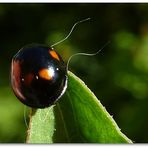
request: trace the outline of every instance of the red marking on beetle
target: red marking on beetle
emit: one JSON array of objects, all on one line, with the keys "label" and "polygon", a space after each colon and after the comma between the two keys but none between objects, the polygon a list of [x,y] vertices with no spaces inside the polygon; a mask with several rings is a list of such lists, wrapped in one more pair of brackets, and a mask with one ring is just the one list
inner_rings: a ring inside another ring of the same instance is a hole
[{"label": "red marking on beetle", "polygon": [[25,98],[21,92],[20,90],[21,82],[21,67],[20,69],[21,65],[21,62],[17,60],[15,61],[16,60],[12,61],[11,68],[11,79],[12,77],[11,81],[13,88],[14,93],[21,99],[25,99]]},{"label": "red marking on beetle", "polygon": [[55,51],[51,50],[49,50],[49,53],[53,58],[58,60],[59,62],[60,60],[60,59],[58,55]]},{"label": "red marking on beetle", "polygon": [[29,86],[31,83],[34,77],[35,76],[31,73],[27,74],[24,78],[24,84],[27,86]]},{"label": "red marking on beetle", "polygon": [[44,79],[49,80],[51,80],[53,76],[51,72],[50,73],[49,69],[41,69],[39,72],[39,76]]}]

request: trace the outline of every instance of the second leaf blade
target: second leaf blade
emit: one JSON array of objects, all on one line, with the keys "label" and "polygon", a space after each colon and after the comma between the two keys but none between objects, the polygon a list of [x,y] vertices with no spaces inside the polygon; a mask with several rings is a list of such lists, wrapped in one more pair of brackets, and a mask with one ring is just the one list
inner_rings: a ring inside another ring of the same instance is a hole
[{"label": "second leaf blade", "polygon": [[54,142],[61,142],[82,143],[131,143],[133,142],[129,139],[122,133],[113,119],[98,100],[95,96],[80,79],[73,74],[74,73],[69,72],[68,88],[65,94],[54,108],[55,114],[55,119],[56,131],[54,134]]}]

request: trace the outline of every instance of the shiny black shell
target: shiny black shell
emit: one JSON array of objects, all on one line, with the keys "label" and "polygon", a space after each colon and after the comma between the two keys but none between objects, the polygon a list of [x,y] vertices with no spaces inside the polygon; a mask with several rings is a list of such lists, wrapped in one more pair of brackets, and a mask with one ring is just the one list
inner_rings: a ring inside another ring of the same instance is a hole
[{"label": "shiny black shell", "polygon": [[59,54],[53,50],[53,49],[43,45],[34,44],[23,47],[14,57],[13,57],[11,65],[11,85],[14,92],[14,93],[19,100],[26,105],[35,108],[44,108],[49,106],[55,103],[64,93],[67,87],[67,72],[66,65]]}]

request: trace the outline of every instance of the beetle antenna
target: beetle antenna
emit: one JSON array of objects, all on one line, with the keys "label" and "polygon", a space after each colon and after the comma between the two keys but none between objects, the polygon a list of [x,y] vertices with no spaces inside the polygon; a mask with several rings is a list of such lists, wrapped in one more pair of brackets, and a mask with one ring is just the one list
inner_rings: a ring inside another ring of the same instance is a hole
[{"label": "beetle antenna", "polygon": [[67,66],[67,70],[68,72],[68,67],[71,60],[74,56],[80,55],[89,56],[93,56],[98,54],[111,42],[109,41],[103,45],[97,52],[93,53],[78,53],[74,54],[68,59]]},{"label": "beetle antenna", "polygon": [[53,47],[61,43],[62,42],[64,42],[71,34],[76,26],[77,25],[83,22],[90,20],[92,18],[88,18],[81,20],[75,23],[72,27],[68,35],[63,39],[57,42],[50,46]]}]

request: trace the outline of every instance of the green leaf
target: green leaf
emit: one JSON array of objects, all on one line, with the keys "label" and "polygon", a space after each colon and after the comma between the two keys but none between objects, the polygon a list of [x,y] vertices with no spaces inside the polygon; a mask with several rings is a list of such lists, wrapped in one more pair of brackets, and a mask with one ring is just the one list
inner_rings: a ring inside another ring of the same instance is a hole
[{"label": "green leaf", "polygon": [[55,120],[53,119],[55,119],[53,111],[53,106],[50,107],[45,109],[31,109],[30,119],[29,128],[27,132],[27,138],[26,142],[29,143],[53,143],[53,139]]},{"label": "green leaf", "polygon": [[129,139],[122,133],[113,119],[95,96],[83,82],[71,72],[68,72],[68,87],[66,92],[63,97],[59,100],[57,104],[48,108],[44,109],[40,109],[34,110],[31,114],[27,140],[28,143],[63,143],[61,142],[68,143],[124,143],[131,143],[133,142]]}]

